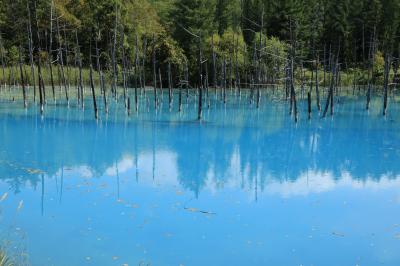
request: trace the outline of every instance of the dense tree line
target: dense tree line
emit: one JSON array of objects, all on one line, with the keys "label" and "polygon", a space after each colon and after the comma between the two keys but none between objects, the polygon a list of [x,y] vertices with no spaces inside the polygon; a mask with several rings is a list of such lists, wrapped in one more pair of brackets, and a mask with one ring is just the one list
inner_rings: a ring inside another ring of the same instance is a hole
[{"label": "dense tree line", "polygon": [[[31,46],[34,55],[44,62],[60,63],[62,57],[65,64],[76,65],[81,57],[83,65],[88,65],[97,53],[101,68],[112,71],[113,59],[120,68],[124,63],[134,65],[135,61],[144,60],[147,68],[151,69],[152,53],[156,52],[157,64],[164,65],[168,62],[172,63],[173,67],[183,69],[187,63],[191,70],[196,69],[199,46],[203,49],[204,56],[209,59],[215,54],[219,60],[236,61],[243,72],[246,67],[246,63],[251,61],[256,51],[264,48],[275,55],[288,51],[288,45],[294,40],[297,60],[312,60],[323,57],[331,51],[338,51],[344,69],[352,67],[367,68],[372,53],[389,53],[396,58],[399,57],[400,15],[400,0],[203,0],[1,0],[0,9],[0,54],[4,65],[18,63],[19,51],[24,50],[24,62],[29,63],[30,58],[26,56]],[[273,61],[272,57],[267,60]]]},{"label": "dense tree line", "polygon": [[[232,29],[243,34],[246,44],[251,46],[255,40],[256,33],[260,32],[277,38],[282,41],[289,42],[291,24],[295,35],[299,51],[306,57],[312,56],[313,51],[322,51],[330,46],[338,46],[341,42],[342,49],[341,58],[348,62],[360,62],[366,59],[374,35],[379,44],[379,49],[398,53],[399,43],[400,1],[396,0],[277,0],[270,1],[256,0],[244,0],[238,1],[216,0],[191,1],[177,0],[170,19],[175,22],[172,31],[180,44],[187,38],[177,22],[185,23],[184,26],[191,29],[195,32],[201,32],[206,35],[215,32],[221,35],[227,30]],[[214,21],[209,21],[213,18],[209,14],[214,14]]]}]

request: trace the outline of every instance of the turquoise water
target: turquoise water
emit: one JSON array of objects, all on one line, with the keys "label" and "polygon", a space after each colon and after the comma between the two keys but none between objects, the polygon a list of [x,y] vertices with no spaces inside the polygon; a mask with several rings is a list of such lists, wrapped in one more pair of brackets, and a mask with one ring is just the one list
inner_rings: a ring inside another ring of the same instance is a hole
[{"label": "turquoise water", "polygon": [[229,99],[226,106],[213,98],[203,113],[203,122],[197,122],[196,97],[190,96],[181,113],[177,112],[177,96],[170,111],[164,93],[164,102],[158,111],[154,112],[152,96],[142,103],[138,114],[126,115],[122,103],[112,105],[108,116],[100,109],[100,119],[96,123],[89,99],[83,113],[73,102],[69,108],[61,102],[56,107],[49,102],[42,118],[35,105],[23,110],[21,102],[0,101],[0,235],[8,251],[24,255],[31,265],[362,265],[400,265],[400,104],[394,99],[390,99],[389,112],[387,118],[381,117],[381,97],[374,98],[369,112],[365,111],[365,97],[341,97],[335,108],[335,116],[321,119],[314,113],[311,122],[307,121],[305,100],[299,103],[300,119],[296,125],[288,112],[288,103],[270,97],[262,100],[260,109],[248,104],[248,100]]}]

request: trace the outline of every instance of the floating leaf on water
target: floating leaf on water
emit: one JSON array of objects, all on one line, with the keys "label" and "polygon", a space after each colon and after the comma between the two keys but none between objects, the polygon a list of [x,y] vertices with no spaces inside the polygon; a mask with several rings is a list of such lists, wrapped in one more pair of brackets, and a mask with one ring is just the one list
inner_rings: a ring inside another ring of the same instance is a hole
[{"label": "floating leaf on water", "polygon": [[190,212],[198,212],[198,209],[194,208],[186,208],[184,209]]},{"label": "floating leaf on water", "polygon": [[18,205],[17,210],[18,211],[20,211],[22,209],[23,205],[23,200],[21,200]]},{"label": "floating leaf on water", "polygon": [[176,195],[182,195],[183,193],[183,192],[178,190],[177,192],[176,190]]},{"label": "floating leaf on water", "polygon": [[26,168],[26,171],[30,174],[40,174],[44,172],[38,169]]},{"label": "floating leaf on water", "polygon": [[2,196],[0,200],[0,202],[4,201],[8,196],[8,192],[5,192]]}]

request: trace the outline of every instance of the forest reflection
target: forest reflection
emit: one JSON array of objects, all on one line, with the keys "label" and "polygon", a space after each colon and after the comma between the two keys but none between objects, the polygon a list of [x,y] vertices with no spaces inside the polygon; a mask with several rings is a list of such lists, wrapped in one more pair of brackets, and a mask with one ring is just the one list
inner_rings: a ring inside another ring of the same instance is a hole
[{"label": "forest reflection", "polygon": [[[342,120],[338,118],[333,122],[326,122],[321,126],[319,121],[295,125],[284,115],[266,118],[256,114],[244,114],[239,117],[237,113],[228,111],[217,121],[201,124],[180,120],[166,122],[162,120],[112,121],[98,123],[72,116],[70,120],[59,119],[57,115],[39,118],[34,115],[3,116],[3,122],[0,126],[0,137],[2,141],[0,148],[0,180],[8,183],[12,190],[16,193],[29,186],[37,187],[42,181],[42,177],[53,178],[63,171],[73,169],[82,177],[100,178],[104,176],[126,175],[140,183],[156,182],[162,185],[179,185],[199,198],[204,189],[220,190],[231,187],[253,191],[255,196],[264,191],[288,196],[327,191],[339,186],[372,187],[400,185],[398,180],[400,167],[398,160],[400,151],[395,148],[398,141],[398,134],[390,124],[378,127],[365,126],[365,119],[356,112]],[[358,130],[363,125],[364,130]]]}]

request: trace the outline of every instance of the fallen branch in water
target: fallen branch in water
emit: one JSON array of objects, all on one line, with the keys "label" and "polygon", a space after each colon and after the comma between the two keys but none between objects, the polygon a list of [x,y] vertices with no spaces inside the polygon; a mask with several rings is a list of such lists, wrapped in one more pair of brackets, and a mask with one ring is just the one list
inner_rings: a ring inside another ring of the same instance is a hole
[{"label": "fallen branch in water", "polygon": [[212,215],[216,215],[216,213],[211,212],[207,211],[199,210],[195,208],[190,208],[184,207],[184,211],[185,210],[192,212],[196,212],[204,214]]}]

